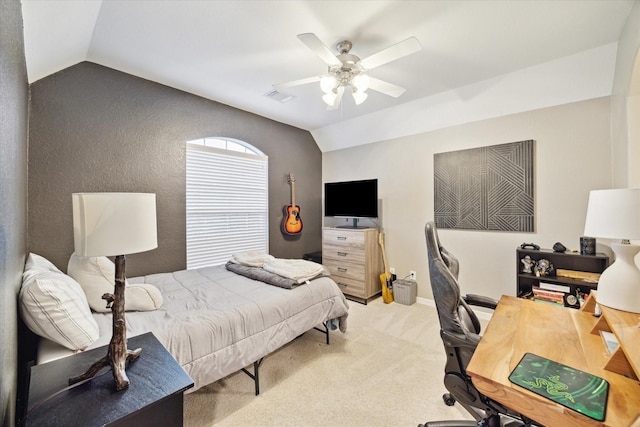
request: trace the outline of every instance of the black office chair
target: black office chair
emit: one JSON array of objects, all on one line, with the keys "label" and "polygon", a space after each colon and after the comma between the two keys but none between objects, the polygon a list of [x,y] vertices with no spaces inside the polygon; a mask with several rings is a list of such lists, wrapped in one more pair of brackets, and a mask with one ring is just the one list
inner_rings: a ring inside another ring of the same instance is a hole
[{"label": "black office chair", "polygon": [[451,407],[457,402],[471,414],[476,421],[443,421],[422,423],[418,427],[465,426],[483,426],[492,427],[505,426],[532,425],[531,421],[526,419],[503,405],[481,394],[475,387],[466,372],[466,368],[480,340],[481,325],[470,305],[495,309],[497,302],[493,299],[477,295],[467,295],[462,298],[458,282],[459,265],[456,258],[440,245],[435,224],[429,221],[425,227],[425,233],[428,255],[430,280],[441,329],[441,334],[447,356],[444,381],[446,389],[450,392],[443,395],[443,401]]}]

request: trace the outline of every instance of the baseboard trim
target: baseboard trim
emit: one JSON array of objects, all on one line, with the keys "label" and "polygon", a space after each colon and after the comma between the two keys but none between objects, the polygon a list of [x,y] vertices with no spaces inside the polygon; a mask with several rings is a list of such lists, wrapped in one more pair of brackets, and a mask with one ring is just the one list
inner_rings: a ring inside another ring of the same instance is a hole
[{"label": "baseboard trim", "polygon": [[[432,299],[425,298],[421,297],[417,297],[416,300],[417,303],[429,306],[435,308],[435,301]],[[490,320],[492,316],[492,312],[487,312],[478,310],[474,310],[475,313],[478,318],[485,320]]]}]

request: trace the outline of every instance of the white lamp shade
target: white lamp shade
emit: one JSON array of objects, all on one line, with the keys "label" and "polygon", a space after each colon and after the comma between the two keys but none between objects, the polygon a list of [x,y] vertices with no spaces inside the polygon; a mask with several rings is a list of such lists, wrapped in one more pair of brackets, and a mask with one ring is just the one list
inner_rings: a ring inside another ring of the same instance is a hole
[{"label": "white lamp shade", "polygon": [[351,84],[358,92],[364,92],[369,88],[370,80],[369,76],[365,74],[361,74],[354,77]]},{"label": "white lamp shade", "polygon": [[78,256],[112,256],[123,255],[147,251],[157,247],[156,199],[156,195],[152,193],[73,193],[72,197],[73,205],[73,220],[75,251]]},{"label": "white lamp shade", "polygon": [[624,188],[612,190],[593,190],[589,195],[589,205],[587,209],[587,217],[584,227],[584,235],[592,237],[601,237],[609,239],[626,239],[631,240],[640,239],[640,188]]},{"label": "white lamp shade", "polygon": [[355,101],[356,105],[359,105],[367,99],[368,95],[368,94],[363,92],[357,91],[359,92],[353,92],[353,94],[352,94]]},{"label": "white lamp shade", "polygon": [[337,98],[337,93],[329,92],[331,93],[326,93],[322,98],[325,103],[330,106],[333,106]]},{"label": "white lamp shade", "polygon": [[320,81],[320,85],[321,89],[324,93],[331,93],[335,87],[337,82],[334,76],[323,76]]}]

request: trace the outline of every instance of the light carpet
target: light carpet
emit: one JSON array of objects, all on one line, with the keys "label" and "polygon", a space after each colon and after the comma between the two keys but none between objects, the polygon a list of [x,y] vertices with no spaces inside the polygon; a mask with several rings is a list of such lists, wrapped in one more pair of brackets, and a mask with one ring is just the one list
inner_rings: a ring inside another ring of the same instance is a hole
[{"label": "light carpet", "polygon": [[324,336],[319,332],[311,330],[265,358],[260,369],[261,394],[255,397],[253,380],[243,373],[238,372],[185,396],[185,427],[255,425],[270,426],[415,426],[428,420],[473,419],[458,405],[449,408],[443,403],[442,394],[446,392],[443,383],[445,356],[439,333],[439,325],[435,308],[423,304],[403,305],[396,303],[384,304],[380,297],[366,305],[351,302],[346,334],[335,331],[331,332],[331,344],[326,345]]}]

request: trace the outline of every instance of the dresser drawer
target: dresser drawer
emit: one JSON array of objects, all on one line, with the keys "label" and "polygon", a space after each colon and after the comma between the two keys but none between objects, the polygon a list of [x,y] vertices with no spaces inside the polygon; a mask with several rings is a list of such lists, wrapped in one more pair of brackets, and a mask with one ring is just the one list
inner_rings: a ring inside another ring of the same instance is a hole
[{"label": "dresser drawer", "polygon": [[339,277],[343,277],[364,282],[365,272],[365,266],[361,264],[357,264],[340,261],[338,261],[331,259],[323,259],[323,264],[329,271],[332,277],[334,276]]},{"label": "dresser drawer", "polygon": [[349,262],[353,263],[364,264],[365,260],[365,252],[364,248],[354,247],[336,246],[328,244],[323,245],[323,257],[341,262]]},{"label": "dresser drawer", "polygon": [[363,232],[344,231],[337,229],[323,229],[323,244],[326,245],[338,246],[346,248],[348,247],[355,248],[360,248],[364,250],[365,244],[365,236]]},{"label": "dresser drawer", "polygon": [[356,280],[345,277],[331,276],[332,280],[333,279],[344,294],[361,298],[366,298],[367,296],[365,290],[366,289],[365,284],[362,280]]}]

